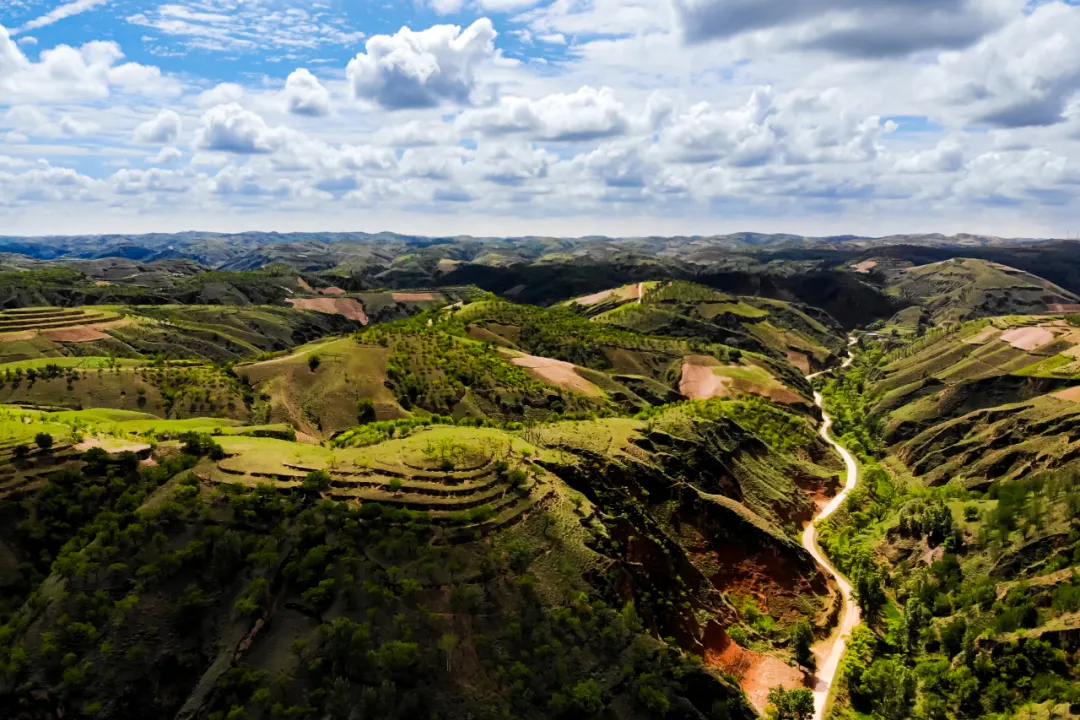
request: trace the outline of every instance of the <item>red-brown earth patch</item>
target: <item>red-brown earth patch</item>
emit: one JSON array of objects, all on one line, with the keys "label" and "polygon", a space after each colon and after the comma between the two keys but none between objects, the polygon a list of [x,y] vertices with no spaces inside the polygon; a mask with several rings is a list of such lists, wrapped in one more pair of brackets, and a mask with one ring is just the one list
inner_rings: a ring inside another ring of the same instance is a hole
[{"label": "red-brown earth patch", "polygon": [[365,325],[369,322],[362,305],[355,298],[312,298],[308,299],[290,298],[285,301],[298,310],[307,310],[329,314],[340,315],[348,319],[358,321]]}]

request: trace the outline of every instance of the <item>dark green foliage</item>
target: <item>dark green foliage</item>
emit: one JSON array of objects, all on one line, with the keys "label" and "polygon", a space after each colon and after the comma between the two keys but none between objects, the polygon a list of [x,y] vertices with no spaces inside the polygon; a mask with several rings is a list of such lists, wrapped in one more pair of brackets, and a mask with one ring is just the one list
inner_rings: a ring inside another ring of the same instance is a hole
[{"label": "dark green foliage", "polygon": [[13,453],[16,458],[24,458],[28,456],[30,451],[30,446],[24,443],[18,443],[13,449]]},{"label": "dark green foliage", "polygon": [[35,435],[35,444],[41,449],[47,451],[51,449],[54,443],[54,440],[51,434],[42,432]]},{"label": "dark green foliage", "polygon": [[320,470],[315,470],[308,473],[302,484],[303,489],[308,492],[321,492],[330,488],[332,480],[331,476],[327,472]]},{"label": "dark green foliage", "polygon": [[808,620],[804,618],[799,620],[790,628],[789,635],[792,645],[793,653],[797,662],[802,666],[813,670],[817,664],[811,649],[814,639],[813,631]]},{"label": "dark green foliage", "polygon": [[310,354],[308,360],[308,365],[311,372],[315,372],[321,364],[321,357],[317,354]]},{"label": "dark green foliage", "polygon": [[211,436],[194,433],[187,433],[181,437],[182,444],[182,452],[193,457],[208,457],[213,460],[219,460],[225,457],[223,449]]},{"label": "dark green foliage", "polygon": [[357,420],[359,424],[365,424],[374,421],[376,417],[376,412],[374,404],[371,398],[364,397],[357,400]]},{"label": "dark green foliage", "polygon": [[775,720],[810,720],[814,712],[813,696],[811,692],[805,689],[787,690],[782,687],[775,687],[769,690],[768,699],[769,704],[768,717]]}]

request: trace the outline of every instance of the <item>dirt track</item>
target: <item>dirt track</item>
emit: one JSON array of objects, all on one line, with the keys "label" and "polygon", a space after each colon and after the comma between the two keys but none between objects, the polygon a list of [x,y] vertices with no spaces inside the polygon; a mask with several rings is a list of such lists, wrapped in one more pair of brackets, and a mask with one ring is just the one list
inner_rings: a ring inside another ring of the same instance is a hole
[{"label": "dirt track", "polygon": [[[832,515],[842,504],[858,483],[858,467],[853,455],[833,438],[830,432],[834,420],[824,411],[822,394],[815,392],[815,402],[822,410],[824,420],[820,432],[821,437],[841,455],[844,460],[846,471],[846,483],[844,488],[814,519],[806,528],[802,537],[803,545],[823,571],[831,577],[841,590],[844,606],[839,626],[829,639],[815,646],[814,651],[819,660],[812,690],[814,698],[814,720],[822,720],[825,707],[838,666],[846,649],[847,638],[861,620],[860,609],[854,599],[852,586],[830,563],[817,545],[817,524]],[[842,367],[849,367],[854,360],[854,355],[850,355]]]}]

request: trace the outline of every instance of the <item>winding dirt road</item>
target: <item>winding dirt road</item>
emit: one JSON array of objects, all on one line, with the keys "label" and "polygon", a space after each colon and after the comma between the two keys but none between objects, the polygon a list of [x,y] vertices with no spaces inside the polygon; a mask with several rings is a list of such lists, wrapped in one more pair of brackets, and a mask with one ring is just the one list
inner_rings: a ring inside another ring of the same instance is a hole
[{"label": "winding dirt road", "polygon": [[[841,505],[858,483],[858,468],[854,456],[833,438],[830,432],[834,420],[824,411],[822,394],[814,393],[815,402],[822,411],[824,421],[820,431],[820,436],[842,456],[846,469],[846,483],[844,488],[814,519],[806,528],[802,537],[803,546],[823,570],[830,575],[840,588],[844,605],[839,627],[830,638],[815,649],[820,658],[812,689],[814,701],[814,720],[822,720],[826,704],[839,663],[846,649],[847,638],[860,621],[860,610],[854,599],[852,585],[831,564],[820,549],[817,542],[817,524],[832,515]],[[848,368],[854,360],[854,355],[851,352],[841,367]],[[848,345],[854,345],[857,340],[851,337]],[[811,378],[823,373],[816,373]]]}]

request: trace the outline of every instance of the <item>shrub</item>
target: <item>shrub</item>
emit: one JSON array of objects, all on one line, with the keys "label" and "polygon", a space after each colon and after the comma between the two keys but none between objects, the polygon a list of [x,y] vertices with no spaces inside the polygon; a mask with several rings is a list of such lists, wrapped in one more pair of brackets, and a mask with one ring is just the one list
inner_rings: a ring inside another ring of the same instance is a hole
[{"label": "shrub", "polygon": [[389,488],[391,492],[396,493],[400,492],[404,483],[399,477],[395,477],[390,480],[389,484]]},{"label": "shrub", "polygon": [[376,413],[374,404],[371,398],[364,397],[357,400],[357,419],[360,424],[365,424],[376,420]]},{"label": "shrub", "polygon": [[321,358],[317,354],[313,354],[309,356],[308,362],[309,368],[313,373],[317,370],[321,363]]},{"label": "shrub", "polygon": [[43,432],[37,434],[35,437],[35,442],[40,449],[48,451],[53,446],[54,440],[51,434]]},{"label": "shrub", "polygon": [[324,491],[330,488],[332,480],[331,476],[323,470],[315,470],[308,473],[302,484],[303,490],[310,492],[319,492]]},{"label": "shrub", "polygon": [[815,658],[811,651],[811,647],[814,639],[813,632],[809,622],[804,617],[794,624],[789,631],[789,635],[792,642],[793,651],[796,661],[802,666],[813,669],[815,666]]},{"label": "shrub", "polygon": [[13,450],[15,458],[23,458],[27,457],[30,451],[30,447],[26,443],[22,443],[15,446]]}]

